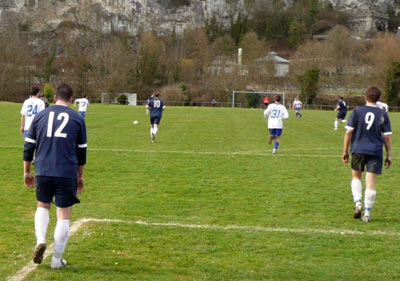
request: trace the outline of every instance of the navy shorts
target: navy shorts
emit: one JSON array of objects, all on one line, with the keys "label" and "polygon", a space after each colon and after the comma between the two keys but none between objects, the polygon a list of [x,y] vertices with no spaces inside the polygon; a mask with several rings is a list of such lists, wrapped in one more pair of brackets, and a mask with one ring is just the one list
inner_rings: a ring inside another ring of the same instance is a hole
[{"label": "navy shorts", "polygon": [[381,156],[370,155],[354,153],[352,155],[351,166],[353,170],[358,171],[364,172],[364,171],[376,174],[382,174],[383,157]]},{"label": "navy shorts", "polygon": [[161,121],[161,116],[152,116],[154,117],[150,117],[150,122],[152,125],[155,124],[159,125]]},{"label": "navy shorts", "polygon": [[344,120],[346,116],[347,112],[345,111],[339,112],[341,111],[339,111],[336,117],[337,119],[341,119]]},{"label": "navy shorts", "polygon": [[87,112],[83,111],[79,111],[80,116],[83,118],[85,118],[85,113]]},{"label": "navy shorts", "polygon": [[59,177],[35,176],[36,194],[37,201],[45,203],[52,203],[55,196],[55,204],[57,207],[64,208],[70,207],[77,203],[80,203],[80,201],[77,197],[77,179]]},{"label": "navy shorts", "polygon": [[269,130],[271,137],[278,137],[282,135],[282,133],[283,129],[269,129]]}]

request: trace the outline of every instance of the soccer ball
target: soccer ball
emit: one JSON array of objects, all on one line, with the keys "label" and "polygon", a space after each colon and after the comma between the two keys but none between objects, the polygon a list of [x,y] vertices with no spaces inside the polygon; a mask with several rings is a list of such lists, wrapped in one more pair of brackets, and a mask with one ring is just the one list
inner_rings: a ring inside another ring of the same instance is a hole
[{"label": "soccer ball", "polygon": [[133,125],[138,125],[139,123],[136,119],[134,122],[133,120]]}]

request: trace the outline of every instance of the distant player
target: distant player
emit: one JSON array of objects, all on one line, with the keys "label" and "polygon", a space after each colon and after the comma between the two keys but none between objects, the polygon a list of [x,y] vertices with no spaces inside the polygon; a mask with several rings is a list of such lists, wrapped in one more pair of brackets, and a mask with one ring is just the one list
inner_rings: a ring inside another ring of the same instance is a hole
[{"label": "distant player", "polygon": [[37,87],[32,87],[30,95],[32,96],[29,99],[25,100],[21,110],[20,112],[21,116],[21,122],[20,133],[24,135],[24,139],[27,136],[29,128],[30,128],[32,121],[36,115],[40,112],[45,109],[45,104],[40,98],[40,89]]},{"label": "distant player", "polygon": [[300,117],[302,117],[302,113],[301,115],[300,111],[302,108],[302,103],[299,98],[298,96],[296,97],[295,98],[295,99],[293,103],[293,109],[297,110],[296,111],[296,117],[302,118]]},{"label": "distant player", "polygon": [[[68,107],[72,102],[73,91],[68,85],[63,84],[57,88],[55,99],[56,104],[37,114],[33,121],[27,137],[25,139],[23,156],[24,164],[24,184],[29,188],[36,188],[37,209],[35,215],[34,221],[37,243],[33,255],[33,261],[38,264],[42,262],[44,253],[46,249],[46,234],[49,222],[49,210],[53,201],[57,208],[57,222],[54,233],[54,253],[51,263],[51,269],[60,269],[66,265],[66,261],[61,258],[66,246],[69,235],[69,222],[73,204],[80,203],[76,195],[84,190],[84,183],[83,174],[86,161],[87,141],[85,121],[78,113]],[[35,178],[31,172],[31,162],[36,151],[35,170]]]},{"label": "distant player", "polygon": [[86,110],[87,112],[87,107],[89,106],[89,102],[87,98],[87,95],[83,95],[83,98],[77,99],[74,102],[74,106],[75,108],[77,102],[79,104],[79,108],[78,110],[81,117],[85,118]]},{"label": "distant player", "polygon": [[151,141],[153,142],[155,141],[155,137],[158,131],[158,127],[161,121],[163,110],[165,110],[166,106],[164,102],[159,96],[160,96],[160,92],[154,92],[154,98],[150,100],[149,101],[146,107],[150,112],[150,116],[151,130],[150,128]]},{"label": "distant player", "polygon": [[367,105],[355,108],[352,113],[347,124],[342,159],[343,163],[348,163],[349,159],[348,149],[351,142],[351,151],[352,157],[351,161],[352,175],[351,187],[355,205],[353,217],[360,218],[362,211],[362,180],[362,172],[366,171],[366,185],[364,201],[364,213],[362,217],[363,221],[368,222],[372,219],[370,213],[374,203],[376,194],[376,176],[382,172],[383,156],[383,145],[385,146],[386,154],[385,165],[387,169],[392,165],[391,154],[391,135],[392,133],[390,121],[387,113],[383,110],[377,107],[376,104],[381,94],[380,90],[375,87],[370,87],[366,93],[366,97]]},{"label": "distant player", "polygon": [[283,120],[289,119],[289,115],[287,109],[281,103],[281,96],[277,94],[274,98],[274,103],[270,104],[264,112],[265,118],[268,118],[268,127],[270,134],[268,144],[271,144],[273,139],[275,139],[274,147],[272,153],[275,155],[279,146],[280,137],[282,133],[283,127]]},{"label": "distant player", "polygon": [[377,101],[376,104],[379,108],[383,109],[385,112],[389,112],[389,108],[387,104],[383,102],[379,101]]},{"label": "distant player", "polygon": [[335,109],[335,111],[338,111],[334,124],[334,130],[337,130],[339,121],[343,122],[341,123],[345,123],[347,122],[345,119],[347,113],[348,107],[342,96],[341,96],[339,100]]},{"label": "distant player", "polygon": [[271,102],[270,98],[266,97],[263,99],[263,103],[266,108],[268,107],[268,106]]}]

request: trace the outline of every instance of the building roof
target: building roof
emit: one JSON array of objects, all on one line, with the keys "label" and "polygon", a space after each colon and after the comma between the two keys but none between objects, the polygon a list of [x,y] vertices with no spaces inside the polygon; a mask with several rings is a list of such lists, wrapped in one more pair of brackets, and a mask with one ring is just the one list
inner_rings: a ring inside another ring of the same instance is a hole
[{"label": "building roof", "polygon": [[270,52],[267,56],[260,58],[255,61],[260,62],[272,62],[280,64],[290,64],[290,60],[285,59],[279,56],[278,56],[276,52]]}]

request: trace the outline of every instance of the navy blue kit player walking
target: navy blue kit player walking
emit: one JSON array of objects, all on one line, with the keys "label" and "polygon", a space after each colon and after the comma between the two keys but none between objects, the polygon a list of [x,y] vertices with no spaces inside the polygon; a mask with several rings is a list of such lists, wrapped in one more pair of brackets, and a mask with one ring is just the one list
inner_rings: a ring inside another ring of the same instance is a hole
[{"label": "navy blue kit player walking", "polygon": [[[69,235],[69,220],[73,205],[80,202],[76,195],[84,191],[84,166],[86,162],[87,144],[87,139],[85,121],[79,114],[68,107],[72,102],[73,91],[68,85],[62,84],[57,89],[55,97],[55,105],[47,108],[36,115],[25,139],[23,158],[24,162],[24,184],[29,188],[36,188],[37,209],[34,218],[37,243],[33,255],[33,262],[41,264],[46,247],[46,234],[49,221],[49,210],[54,197],[57,210],[57,222],[54,234],[54,253],[50,268],[59,269],[66,265],[66,261],[61,258],[66,246]],[[31,172],[31,162],[35,153],[36,157],[35,164],[35,178]]]},{"label": "navy blue kit player walking", "polygon": [[150,119],[151,127],[150,131],[151,141],[153,142],[155,141],[155,137],[158,131],[158,127],[161,121],[163,110],[165,110],[166,106],[163,100],[159,97],[161,93],[157,92],[153,93],[154,98],[148,101],[148,103],[146,107],[150,112]]},{"label": "navy blue kit player walking", "polygon": [[343,122],[341,123],[345,123],[347,122],[345,119],[347,112],[348,107],[346,103],[343,99],[343,97],[340,97],[340,98],[335,109],[335,111],[338,111],[334,124],[334,130],[337,130],[339,121]]},{"label": "navy blue kit player walking", "polygon": [[[349,159],[348,149],[351,143],[351,158],[352,178],[351,185],[352,193],[355,205],[353,217],[358,218],[362,217],[362,221],[369,222],[371,219],[371,212],[376,196],[376,176],[382,173],[383,157],[383,145],[386,151],[385,165],[387,169],[392,165],[391,154],[391,148],[392,144],[390,135],[392,134],[391,126],[388,114],[376,105],[381,95],[380,89],[371,86],[366,93],[366,105],[354,109],[347,124],[342,159],[343,163],[348,163]],[[364,200],[364,213],[362,216],[362,184],[361,180],[363,171],[366,171],[366,186]]]}]

